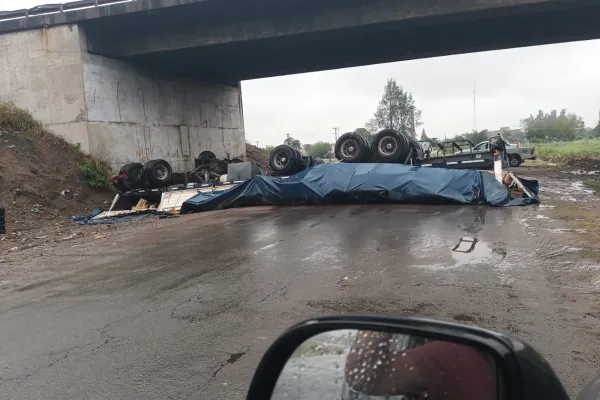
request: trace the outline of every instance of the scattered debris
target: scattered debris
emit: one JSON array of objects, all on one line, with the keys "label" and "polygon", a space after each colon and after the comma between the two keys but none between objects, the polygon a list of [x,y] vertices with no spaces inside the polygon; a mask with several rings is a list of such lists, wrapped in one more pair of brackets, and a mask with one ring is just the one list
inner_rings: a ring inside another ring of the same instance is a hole
[{"label": "scattered debris", "polygon": [[579,170],[575,170],[573,171],[569,171],[570,174],[578,176],[583,175],[600,175],[600,171],[596,170],[592,171]]},{"label": "scattered debris", "polygon": [[66,237],[64,237],[59,241],[65,241],[70,240],[75,238],[79,235],[76,231],[76,233],[74,233]]},{"label": "scattered debris", "polygon": [[66,189],[61,192],[60,193],[61,196],[68,200],[72,200],[74,198],[73,191],[70,189]]}]

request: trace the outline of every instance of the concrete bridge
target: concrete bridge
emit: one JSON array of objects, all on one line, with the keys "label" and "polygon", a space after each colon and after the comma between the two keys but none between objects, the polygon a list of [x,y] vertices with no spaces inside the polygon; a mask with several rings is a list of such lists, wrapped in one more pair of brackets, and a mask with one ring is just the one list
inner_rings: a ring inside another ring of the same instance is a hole
[{"label": "concrete bridge", "polygon": [[0,100],[7,100],[29,110],[52,130],[75,143],[80,143],[83,150],[107,160],[116,168],[128,161],[164,158],[180,170],[193,166],[193,156],[208,148],[220,156],[239,156],[245,154],[241,80],[312,71],[451,54],[600,37],[600,5],[591,0],[182,0],[81,0],[73,3],[41,6],[32,9],[0,14]]}]

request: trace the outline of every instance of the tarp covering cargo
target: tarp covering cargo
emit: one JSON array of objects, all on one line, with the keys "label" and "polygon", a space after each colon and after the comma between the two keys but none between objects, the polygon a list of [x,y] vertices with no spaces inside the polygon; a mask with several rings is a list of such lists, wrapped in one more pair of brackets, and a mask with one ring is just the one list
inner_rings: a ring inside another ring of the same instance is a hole
[{"label": "tarp covering cargo", "polygon": [[[388,203],[439,204],[482,204],[496,206],[510,206],[525,205],[538,202],[535,198],[512,198],[506,188],[489,173],[472,170],[455,170],[402,165],[398,164],[360,164],[336,163],[319,165],[286,178],[275,178],[267,176],[256,176],[232,189],[220,194],[200,194],[184,202],[181,213],[199,212],[237,207],[264,205],[298,205]],[[538,190],[537,181],[525,181],[529,189],[537,196]]]}]

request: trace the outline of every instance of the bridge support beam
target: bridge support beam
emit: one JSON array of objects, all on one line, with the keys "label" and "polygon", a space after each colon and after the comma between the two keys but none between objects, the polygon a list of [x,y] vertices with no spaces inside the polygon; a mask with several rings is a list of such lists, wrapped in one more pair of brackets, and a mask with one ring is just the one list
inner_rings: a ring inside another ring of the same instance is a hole
[{"label": "bridge support beam", "polygon": [[203,150],[211,150],[219,157],[237,157],[245,154],[245,144],[241,89],[239,84],[231,85],[216,84],[164,74],[150,66],[135,66],[112,58],[88,53],[84,29],[77,25],[62,25],[48,28],[8,33],[0,35],[0,101],[11,101],[17,106],[28,110],[52,131],[73,143],[80,144],[83,151],[106,160],[115,169],[128,162],[160,158],[167,160],[179,171],[192,168],[193,157]]}]

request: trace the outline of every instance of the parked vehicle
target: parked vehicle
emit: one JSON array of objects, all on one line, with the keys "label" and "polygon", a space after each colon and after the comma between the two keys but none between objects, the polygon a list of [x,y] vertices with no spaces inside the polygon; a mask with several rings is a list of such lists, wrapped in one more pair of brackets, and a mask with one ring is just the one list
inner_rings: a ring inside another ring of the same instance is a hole
[{"label": "parked vehicle", "polygon": [[[317,399],[370,400],[387,398],[402,399],[418,399],[532,400],[536,399],[569,400],[563,385],[547,361],[529,345],[516,338],[484,328],[416,317],[397,317],[374,315],[349,316],[340,315],[313,319],[294,326],[285,332],[270,346],[257,367],[246,398],[250,400],[285,400]],[[598,399],[600,395],[600,378],[594,378],[576,397],[582,400]]]},{"label": "parked vehicle", "polygon": [[[521,164],[526,160],[536,160],[535,147],[531,146],[531,147],[526,146],[524,147],[516,144],[512,144],[506,143],[506,150],[507,154],[508,162],[511,167],[517,167]],[[463,154],[471,152],[476,153],[481,153],[489,151],[489,141],[485,141],[479,143],[472,148],[474,149],[466,149],[454,154]]]}]

